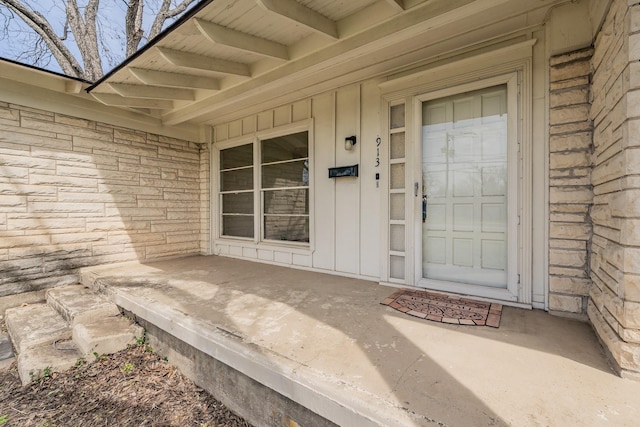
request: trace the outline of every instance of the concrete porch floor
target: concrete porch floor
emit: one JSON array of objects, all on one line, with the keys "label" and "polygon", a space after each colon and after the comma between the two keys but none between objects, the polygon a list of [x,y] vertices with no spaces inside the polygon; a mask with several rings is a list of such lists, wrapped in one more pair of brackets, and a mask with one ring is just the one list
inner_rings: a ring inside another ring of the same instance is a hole
[{"label": "concrete porch floor", "polygon": [[245,374],[340,425],[426,426],[637,426],[640,419],[640,383],[617,377],[607,364],[602,350],[589,324],[534,311],[505,307],[500,328],[450,325],[418,319],[379,304],[396,290],[376,283],[220,257],[197,256],[144,264],[131,263],[87,268],[82,273],[83,282],[102,286],[117,304]]}]

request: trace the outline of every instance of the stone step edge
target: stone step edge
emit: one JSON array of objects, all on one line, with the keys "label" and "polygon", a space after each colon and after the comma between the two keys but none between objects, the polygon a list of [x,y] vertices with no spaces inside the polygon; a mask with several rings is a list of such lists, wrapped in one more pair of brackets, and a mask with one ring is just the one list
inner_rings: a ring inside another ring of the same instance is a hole
[{"label": "stone step edge", "polygon": [[121,314],[118,306],[102,296],[97,292],[81,284],[69,285],[61,288],[67,288],[73,286],[78,288],[78,291],[83,291],[86,289],[90,292],[98,296],[102,301],[98,304],[85,310],[80,310],[72,311],[73,309],[60,295],[56,295],[56,290],[60,291],[62,289],[56,288],[49,289],[46,294],[46,298],[47,304],[55,310],[68,322],[73,326],[79,323],[89,323],[104,318],[117,316]]},{"label": "stone step edge", "polygon": [[[144,328],[123,317],[116,317],[105,320],[105,322],[96,322],[76,325],[73,329],[73,339],[82,354],[87,355],[96,354],[112,354],[134,345],[144,336]],[[106,327],[110,332],[101,331]]]},{"label": "stone step edge", "polygon": [[[9,337],[17,355],[34,347],[47,343],[51,343],[57,341],[71,339],[72,332],[69,323],[52,308],[46,303],[35,304],[7,309],[5,317],[5,323]],[[20,331],[23,325],[19,324],[14,325],[13,313],[19,310],[27,307],[31,308],[36,307],[46,307],[52,311],[55,315],[60,317],[60,321],[65,324],[57,328],[49,334],[39,339],[34,340],[24,341],[24,337],[18,341],[18,339],[22,334]]]},{"label": "stone step edge", "polygon": [[29,350],[17,356],[17,367],[19,376],[23,386],[41,378],[50,376],[53,372],[62,372],[67,370],[77,364],[83,358],[77,347],[71,340],[55,341],[30,348]]}]

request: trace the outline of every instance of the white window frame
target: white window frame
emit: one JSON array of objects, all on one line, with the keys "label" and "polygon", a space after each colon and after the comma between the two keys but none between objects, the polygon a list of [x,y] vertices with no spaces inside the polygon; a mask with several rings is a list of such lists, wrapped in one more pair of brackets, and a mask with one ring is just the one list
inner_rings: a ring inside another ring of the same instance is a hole
[{"label": "white window frame", "polygon": [[[313,162],[314,142],[312,120],[304,120],[304,121],[261,131],[213,144],[212,169],[213,207],[212,224],[214,231],[214,243],[233,242],[256,247],[285,247],[304,250],[313,250],[314,223],[313,218],[314,206],[314,173]],[[309,195],[309,242],[300,242],[264,239],[264,210],[262,182],[261,141],[302,132],[308,132],[308,153],[309,183],[308,187]],[[254,222],[254,237],[250,238],[222,235],[222,208],[220,184],[220,151],[242,145],[253,144],[253,172]]]}]

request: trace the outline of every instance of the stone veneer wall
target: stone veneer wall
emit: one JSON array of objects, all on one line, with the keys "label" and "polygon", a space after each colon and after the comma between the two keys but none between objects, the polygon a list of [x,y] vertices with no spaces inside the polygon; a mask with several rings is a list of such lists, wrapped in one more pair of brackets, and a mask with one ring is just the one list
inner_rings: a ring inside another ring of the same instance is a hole
[{"label": "stone veneer wall", "polygon": [[202,155],[198,144],[0,102],[0,296],[29,291],[77,281],[76,268],[104,263],[136,260],[143,261],[163,257],[207,252],[208,238],[201,235],[203,207],[200,203],[208,203],[208,155]]},{"label": "stone veneer wall", "polygon": [[595,50],[592,61],[593,72],[591,117],[594,122],[594,144],[592,180],[594,188],[594,204],[592,216],[594,234],[592,243],[591,274],[593,282],[588,309],[588,315],[599,337],[607,349],[614,365],[622,375],[640,379],[640,7],[638,3],[625,0],[614,0],[602,28],[595,41]]},{"label": "stone veneer wall", "polygon": [[569,313],[581,317],[585,317],[591,281],[589,277],[589,244],[592,234],[592,227],[589,214],[593,199],[591,180],[592,124],[589,118],[589,95],[592,49],[585,49],[550,58],[550,148],[549,169],[550,193],[549,309],[555,312]]}]

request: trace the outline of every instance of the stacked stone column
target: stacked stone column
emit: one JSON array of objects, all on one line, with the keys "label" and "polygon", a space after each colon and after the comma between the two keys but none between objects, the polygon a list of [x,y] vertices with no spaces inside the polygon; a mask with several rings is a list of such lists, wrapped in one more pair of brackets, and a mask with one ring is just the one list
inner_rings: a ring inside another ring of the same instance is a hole
[{"label": "stacked stone column", "polygon": [[592,255],[590,264],[593,283],[591,288],[588,315],[599,337],[604,344],[614,366],[621,375],[640,379],[640,7],[637,3],[624,0],[615,0],[596,39],[592,65],[593,72],[591,117],[594,123],[594,143],[592,180],[594,192],[594,204],[591,216],[593,224]]},{"label": "stacked stone column", "polygon": [[586,49],[550,58],[550,127],[549,188],[550,212],[549,287],[549,309],[560,314],[585,318],[589,290],[591,286],[588,267],[589,244],[592,234],[592,227],[589,214],[593,198],[591,178],[592,123],[589,117],[589,95],[592,49]]}]

